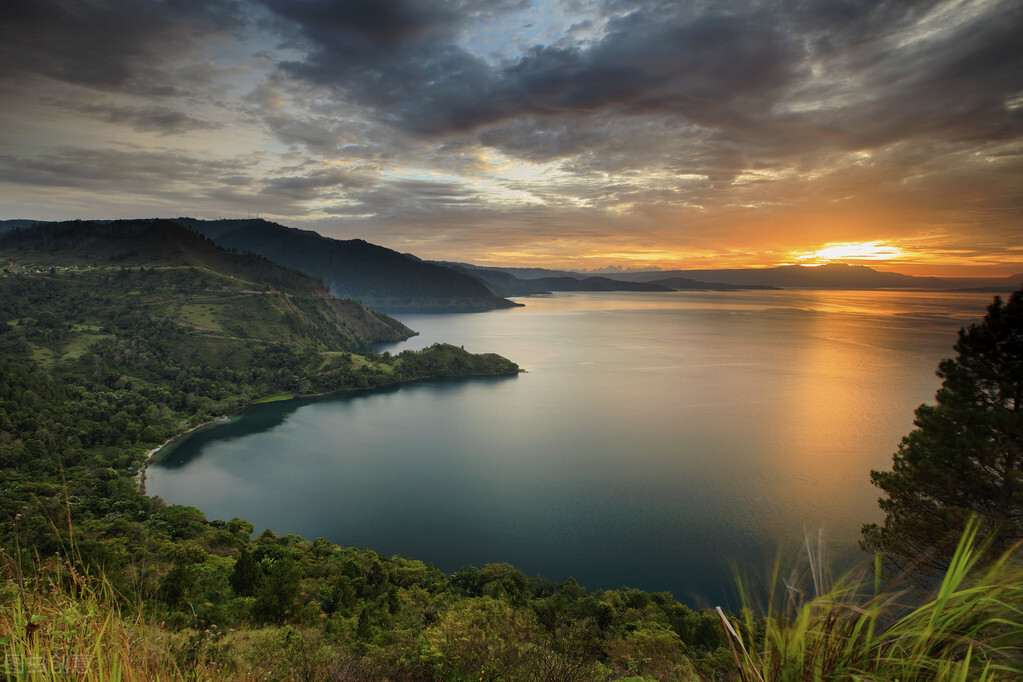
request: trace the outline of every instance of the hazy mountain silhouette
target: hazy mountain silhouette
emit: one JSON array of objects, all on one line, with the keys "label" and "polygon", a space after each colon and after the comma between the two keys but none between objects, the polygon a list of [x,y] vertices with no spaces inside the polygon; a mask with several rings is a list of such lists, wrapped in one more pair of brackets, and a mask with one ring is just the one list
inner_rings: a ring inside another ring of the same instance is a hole
[{"label": "hazy mountain silhouette", "polygon": [[450,268],[418,259],[359,239],[341,240],[324,237],[315,232],[289,227],[261,219],[205,221],[179,217],[178,222],[207,236],[226,248],[257,253],[279,263],[321,278],[335,296],[359,299],[367,307],[388,312],[473,312],[517,305],[496,296],[479,280]]}]

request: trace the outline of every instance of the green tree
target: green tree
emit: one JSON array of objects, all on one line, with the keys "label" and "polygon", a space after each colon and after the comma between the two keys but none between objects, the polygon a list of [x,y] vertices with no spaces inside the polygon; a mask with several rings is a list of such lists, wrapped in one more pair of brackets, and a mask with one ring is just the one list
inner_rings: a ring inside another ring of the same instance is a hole
[{"label": "green tree", "polygon": [[916,410],[915,429],[902,440],[891,471],[872,471],[873,483],[887,494],[878,501],[886,516],[883,525],[868,524],[863,527],[863,548],[881,553],[892,567],[927,573],[944,570],[969,517],[977,515],[992,541],[992,551],[1003,550],[1023,537],[1023,333],[1023,291],[1017,291],[1005,303],[997,296],[982,322],[960,330],[955,349],[959,356],[940,362],[938,374],[944,381],[936,396],[936,405],[922,405]]},{"label": "green tree", "polygon": [[252,553],[247,549],[243,549],[234,567],[232,574],[230,578],[230,582],[236,594],[244,596],[249,596],[253,594],[258,585],[260,576],[258,565],[254,558]]},{"label": "green tree", "polygon": [[298,595],[302,571],[300,566],[294,559],[287,557],[276,559],[266,557],[259,564],[265,576],[256,594],[256,601],[253,607],[253,614],[257,620],[266,623],[281,623],[291,615],[295,600]]}]

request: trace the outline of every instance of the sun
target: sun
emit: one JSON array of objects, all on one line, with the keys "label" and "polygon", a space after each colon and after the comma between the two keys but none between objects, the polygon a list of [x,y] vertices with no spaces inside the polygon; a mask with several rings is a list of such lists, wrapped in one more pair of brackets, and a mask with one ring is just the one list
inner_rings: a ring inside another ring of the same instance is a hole
[{"label": "sun", "polygon": [[863,242],[830,243],[815,251],[805,252],[792,252],[793,261],[799,264],[812,266],[838,262],[883,261],[897,259],[904,255],[903,250],[880,241]]}]

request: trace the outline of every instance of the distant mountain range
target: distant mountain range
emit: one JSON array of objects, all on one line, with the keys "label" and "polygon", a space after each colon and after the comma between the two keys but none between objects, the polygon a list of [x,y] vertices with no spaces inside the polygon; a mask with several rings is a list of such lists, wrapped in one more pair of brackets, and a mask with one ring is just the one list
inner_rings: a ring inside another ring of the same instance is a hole
[{"label": "distant mountain range", "polygon": [[819,266],[793,265],[759,269],[686,270],[612,274],[610,278],[634,281],[649,281],[678,276],[704,280],[712,280],[738,284],[760,284],[783,288],[853,289],[908,288],[923,289],[974,289],[1013,290],[1023,287],[1023,273],[1003,278],[920,277],[893,272],[878,271],[867,266],[833,263]]},{"label": "distant mountain range", "polygon": [[[448,264],[462,267],[505,291],[510,291],[517,286],[525,290],[531,288],[550,291],[585,290],[593,291],[612,290],[615,285],[607,285],[605,281],[616,281],[630,286],[635,283],[655,284],[668,290],[717,290],[795,288],[820,289],[911,289],[1012,291],[1023,287],[1023,274],[1000,278],[921,277],[881,271],[865,266],[834,263],[820,266],[782,266],[770,268],[650,271],[613,273],[595,277],[589,274],[536,268],[480,268],[466,264]],[[590,288],[569,281],[581,282],[596,280],[600,287]],[[503,295],[527,295],[507,293]]]},{"label": "distant mountain range", "polygon": [[[693,290],[711,290],[726,291],[746,289],[771,289],[777,287],[755,284],[750,285],[715,282],[703,282],[679,276],[669,276],[647,280],[636,280],[605,276],[597,276],[563,271],[535,269],[499,268],[482,268],[462,263],[440,263],[479,278],[498,296],[527,296],[562,291],[608,292],[613,291],[658,291],[663,292]],[[531,277],[516,276],[513,272],[535,275]]]},{"label": "distant mountain range", "polygon": [[[786,288],[829,289],[911,289],[1013,291],[1023,286],[1023,274],[1002,278],[955,278],[919,277],[845,264],[831,264],[815,267],[794,265],[769,268],[624,272],[601,275],[537,268],[496,268],[456,262],[427,261],[361,240],[338,240],[261,219],[205,220],[178,218],[171,221],[204,236],[228,251],[260,255],[274,262],[319,278],[336,297],[356,299],[369,308],[391,313],[422,312],[474,312],[521,305],[506,299],[562,291],[647,291],[656,292],[706,290],[723,291]],[[0,221],[0,236],[11,230],[37,224],[30,220]]]}]

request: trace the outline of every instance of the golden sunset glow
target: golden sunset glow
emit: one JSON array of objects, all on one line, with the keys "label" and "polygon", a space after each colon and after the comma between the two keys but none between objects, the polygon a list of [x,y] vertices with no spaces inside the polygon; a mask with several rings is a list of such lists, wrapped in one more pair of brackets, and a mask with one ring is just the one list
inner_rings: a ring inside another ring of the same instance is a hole
[{"label": "golden sunset glow", "polygon": [[866,242],[831,243],[816,251],[792,254],[795,263],[811,266],[832,263],[846,263],[864,261],[885,261],[898,260],[905,253],[900,249],[880,241]]}]

